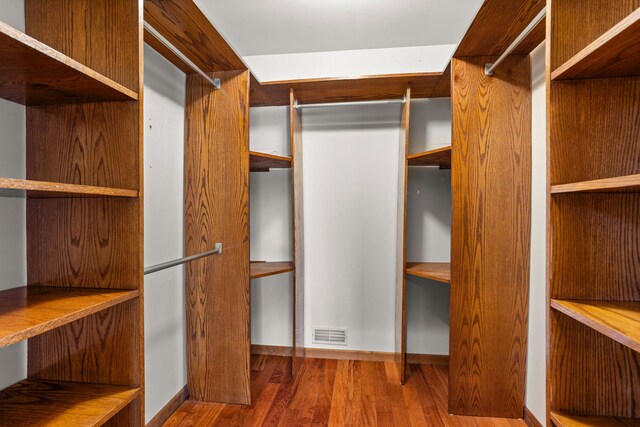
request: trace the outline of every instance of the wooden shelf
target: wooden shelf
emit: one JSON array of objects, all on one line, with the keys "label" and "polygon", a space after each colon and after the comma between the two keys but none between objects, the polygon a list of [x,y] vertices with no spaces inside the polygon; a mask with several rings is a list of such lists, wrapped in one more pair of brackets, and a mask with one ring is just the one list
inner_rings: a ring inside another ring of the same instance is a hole
[{"label": "wooden shelf", "polygon": [[272,168],[291,168],[292,161],[290,157],[285,157],[263,153],[251,151],[250,154],[250,172],[268,172]]},{"label": "wooden shelf", "polygon": [[553,185],[551,188],[551,194],[574,193],[607,192],[636,192],[640,191],[640,174],[626,176],[579,182],[567,184]]},{"label": "wooden shelf", "polygon": [[69,102],[88,102],[137,100],[138,96],[134,91],[130,90],[25,34],[0,21],[0,74],[2,78],[0,85],[0,97],[25,105],[59,104]]},{"label": "wooden shelf", "polygon": [[0,347],[10,345],[43,333],[139,296],[137,290],[111,290],[99,289],[28,286],[15,288],[0,292]]},{"label": "wooden shelf", "polygon": [[610,338],[636,351],[640,351],[640,302],[595,301],[589,300],[559,300],[551,299],[551,307]]},{"label": "wooden shelf", "polygon": [[561,427],[640,427],[640,419],[613,417],[585,416],[569,415],[553,412],[552,412],[550,414],[551,419],[556,426]]},{"label": "wooden shelf", "polygon": [[20,192],[21,193],[26,192],[27,197],[58,197],[62,196],[73,197],[98,197],[102,196],[109,197],[129,197],[134,198],[138,196],[138,191],[132,190],[93,186],[70,184],[48,182],[7,178],[0,178],[0,197],[6,189],[11,194]]},{"label": "wooden shelf", "polygon": [[122,386],[54,381],[40,381],[24,380],[0,392],[0,419],[3,425],[18,425],[77,426],[98,426],[102,425],[133,401],[140,393],[139,389]]},{"label": "wooden shelf", "polygon": [[251,279],[253,279],[275,275],[290,272],[294,270],[293,263],[291,262],[251,262]]},{"label": "wooden shelf", "polygon": [[451,146],[450,146],[440,148],[416,154],[408,156],[407,158],[409,166],[430,166],[451,167]]},{"label": "wooden shelf", "polygon": [[405,272],[408,274],[442,282],[446,283],[450,283],[450,263],[407,263]]},{"label": "wooden shelf", "polygon": [[601,78],[614,77],[636,76],[640,75],[640,45],[637,41],[640,37],[640,7],[625,18],[554,71],[551,75],[552,80]]}]

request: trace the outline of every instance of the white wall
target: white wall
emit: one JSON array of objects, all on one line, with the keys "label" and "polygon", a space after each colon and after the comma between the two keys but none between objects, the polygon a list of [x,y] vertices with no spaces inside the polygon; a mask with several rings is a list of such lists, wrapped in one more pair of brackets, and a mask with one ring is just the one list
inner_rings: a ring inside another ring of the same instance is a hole
[{"label": "white wall", "polygon": [[[26,199],[22,197],[6,197],[5,193],[0,192],[0,291],[26,285]],[[0,98],[0,177],[25,178],[25,150],[26,146],[25,125],[25,108],[18,104]],[[0,390],[25,378],[27,349],[26,342],[19,343],[0,349]],[[23,1],[7,0],[0,0],[0,20],[24,32],[24,8]]]},{"label": "white wall", "polygon": [[546,424],[546,263],[546,183],[547,179],[546,146],[546,93],[545,70],[545,42],[531,53],[532,67],[532,175],[531,248],[528,345],[527,368],[526,406],[542,424]]},{"label": "white wall", "polygon": [[[145,44],[145,56],[144,77],[145,83],[144,124],[145,224],[145,267],[183,256],[183,187],[185,75]],[[183,267],[177,267],[145,276],[145,383],[146,419],[147,423],[186,383],[186,340],[184,278]]]}]

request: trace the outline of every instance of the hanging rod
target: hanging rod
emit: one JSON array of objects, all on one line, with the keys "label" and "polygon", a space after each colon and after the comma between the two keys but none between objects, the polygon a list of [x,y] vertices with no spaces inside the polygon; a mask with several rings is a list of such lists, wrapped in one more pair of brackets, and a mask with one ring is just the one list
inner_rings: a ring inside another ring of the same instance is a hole
[{"label": "hanging rod", "polygon": [[494,63],[489,63],[485,64],[485,75],[491,76],[498,65],[517,47],[546,16],[546,5],[533,20]]},{"label": "hanging rod", "polygon": [[406,96],[401,99],[379,100],[348,102],[323,103],[309,104],[298,104],[297,100],[293,106],[298,109],[303,108],[317,108],[337,106],[351,106],[364,105],[387,104],[391,104],[406,103]]},{"label": "hanging rod", "polygon": [[150,274],[176,266],[200,259],[206,257],[213,255],[222,253],[222,243],[216,243],[214,249],[212,250],[193,255],[170,261],[145,268],[144,275]]},{"label": "hanging rod", "polygon": [[148,23],[149,22],[144,21],[144,28],[155,38],[160,42],[174,54],[180,58],[184,62],[194,71],[207,81],[212,84],[215,89],[220,89],[221,85],[219,78],[212,78],[209,76],[198,67],[178,49],[174,46],[165,38]]}]

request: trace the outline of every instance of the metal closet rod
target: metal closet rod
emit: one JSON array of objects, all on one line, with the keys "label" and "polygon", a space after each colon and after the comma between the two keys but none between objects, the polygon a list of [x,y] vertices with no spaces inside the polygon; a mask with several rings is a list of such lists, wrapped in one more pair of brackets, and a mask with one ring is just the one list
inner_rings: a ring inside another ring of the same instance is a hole
[{"label": "metal closet rod", "polygon": [[213,255],[222,253],[222,243],[215,243],[215,249],[197,254],[170,261],[145,268],[144,275],[153,273],[170,268],[206,257]]},{"label": "metal closet rod", "polygon": [[401,99],[377,100],[366,101],[344,102],[326,103],[304,104],[300,104],[296,101],[294,107],[298,109],[303,108],[317,108],[337,106],[351,106],[364,105],[387,104],[391,104],[406,103],[406,96]]},{"label": "metal closet rod", "polygon": [[212,78],[209,76],[198,67],[178,49],[174,46],[165,38],[148,23],[149,22],[144,21],[144,28],[155,38],[159,41],[173,53],[177,56],[184,62],[194,71],[207,81],[213,85],[215,89],[220,89],[221,85],[219,78]]},{"label": "metal closet rod", "polygon": [[485,75],[492,76],[496,67],[517,47],[546,16],[546,5],[533,20],[494,63],[489,63],[485,64]]}]

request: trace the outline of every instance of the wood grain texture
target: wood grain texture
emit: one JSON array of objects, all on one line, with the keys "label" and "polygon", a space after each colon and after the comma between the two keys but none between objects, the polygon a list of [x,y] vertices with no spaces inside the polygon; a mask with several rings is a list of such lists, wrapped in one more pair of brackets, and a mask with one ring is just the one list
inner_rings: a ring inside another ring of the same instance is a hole
[{"label": "wood grain texture", "polygon": [[145,29],[144,32],[144,42],[152,48],[176,67],[182,71],[186,74],[193,74],[194,70],[180,57],[167,47],[152,34]]},{"label": "wood grain texture", "polygon": [[451,167],[451,146],[449,146],[414,154],[407,156],[409,166],[440,166]]},{"label": "wood grain texture", "polygon": [[0,191],[23,193],[31,197],[94,197],[98,196],[117,197],[129,197],[136,198],[139,193],[135,190],[128,190],[115,188],[90,186],[39,181],[7,178],[0,178]]},{"label": "wood grain texture", "polygon": [[249,404],[251,399],[249,383],[250,331],[249,287],[250,283],[249,238],[249,77],[248,71],[229,71],[210,74],[221,79],[221,89],[216,90],[198,75],[187,76],[187,105],[185,115],[185,250],[187,254],[199,253],[212,247],[215,242],[222,242],[224,246],[223,254],[190,263],[187,267],[187,326],[188,386],[193,398],[201,401]]},{"label": "wood grain texture", "polygon": [[77,383],[50,381],[38,381],[24,380],[0,392],[0,425],[5,426],[29,425],[34,426],[101,426],[136,398],[139,394],[140,389],[121,386]]},{"label": "wood grain texture", "polygon": [[449,410],[453,414],[522,418],[524,404],[529,283],[531,152],[531,106],[530,63],[528,57],[510,56],[492,77],[485,76],[483,68],[493,57],[453,59],[453,133],[452,172],[453,206],[451,271],[450,381]]},{"label": "wood grain texture", "polygon": [[292,158],[250,151],[250,172],[258,171],[262,172],[267,171],[267,172],[272,168],[291,168]]},{"label": "wood grain texture", "polygon": [[636,427],[640,426],[640,419],[612,417],[589,417],[570,415],[552,412],[551,415],[551,419],[556,426],[561,427]]},{"label": "wood grain texture", "polygon": [[640,9],[637,9],[632,13],[551,73],[552,80],[590,78],[637,76],[640,74],[640,48],[636,40],[640,37]]},{"label": "wood grain texture", "polygon": [[406,278],[405,274],[406,260],[407,220],[408,165],[407,155],[409,147],[410,115],[412,88],[408,86],[405,93],[406,101],[402,106],[400,122],[400,137],[398,145],[398,175],[397,230],[396,255],[395,305],[395,361],[398,377],[401,384],[405,383],[406,355]]},{"label": "wood grain texture", "polygon": [[121,303],[137,297],[139,291],[90,290],[80,289],[30,286],[15,288],[0,292],[0,347],[4,347],[40,334]]},{"label": "wood grain texture", "polygon": [[[544,0],[485,0],[454,54],[454,58],[485,56],[500,56],[506,49],[521,33],[546,4]],[[540,39],[536,40],[530,39],[514,52],[517,55],[527,55],[544,40],[544,32],[539,29],[531,34],[536,36]]]},{"label": "wood grain texture", "polygon": [[246,70],[247,66],[192,0],[144,0],[144,17],[147,22],[166,39],[192,61],[198,67],[204,72],[241,70]]},{"label": "wood grain texture", "polygon": [[292,88],[289,94],[290,131],[290,151],[292,159],[292,232],[293,240],[292,245],[294,273],[292,298],[293,302],[293,338],[292,375],[297,375],[304,356],[304,345],[305,341],[304,332],[304,279],[305,275],[304,252],[304,209],[303,186],[303,154],[302,131],[302,112],[294,107],[297,101],[297,95]]},{"label": "wood grain texture", "polygon": [[412,275],[434,280],[446,283],[450,283],[451,277],[451,263],[408,263],[406,265],[406,273]]},{"label": "wood grain texture", "polygon": [[451,97],[451,62],[449,62],[442,75],[439,81],[434,88],[432,92],[430,97],[436,98],[439,97]]},{"label": "wood grain texture", "polygon": [[525,406],[524,411],[523,421],[526,423],[528,427],[543,427],[543,425],[529,409]]},{"label": "wood grain texture", "polygon": [[632,175],[595,180],[564,184],[555,185],[551,186],[551,194],[572,193],[608,192],[636,192],[640,191],[640,173]]},{"label": "wood grain texture", "polygon": [[293,262],[251,262],[250,268],[251,272],[251,279],[255,279],[269,276],[281,274],[294,271]]},{"label": "wood grain texture", "polygon": [[[252,81],[251,92],[251,107],[267,106],[288,105],[289,100],[288,96],[290,89],[294,90],[299,103],[321,103],[397,99],[401,99],[405,94],[407,86],[412,87],[413,98],[423,98],[447,96],[446,89],[438,86],[443,78],[443,73],[433,73],[401,74],[361,76],[357,77],[313,79],[284,81],[262,82]],[[433,92],[439,87],[437,94]]]},{"label": "wood grain texture", "polygon": [[186,385],[182,389],[181,388],[172,399],[146,424],[146,427],[162,427],[165,423],[178,409],[189,397],[189,391]]}]

